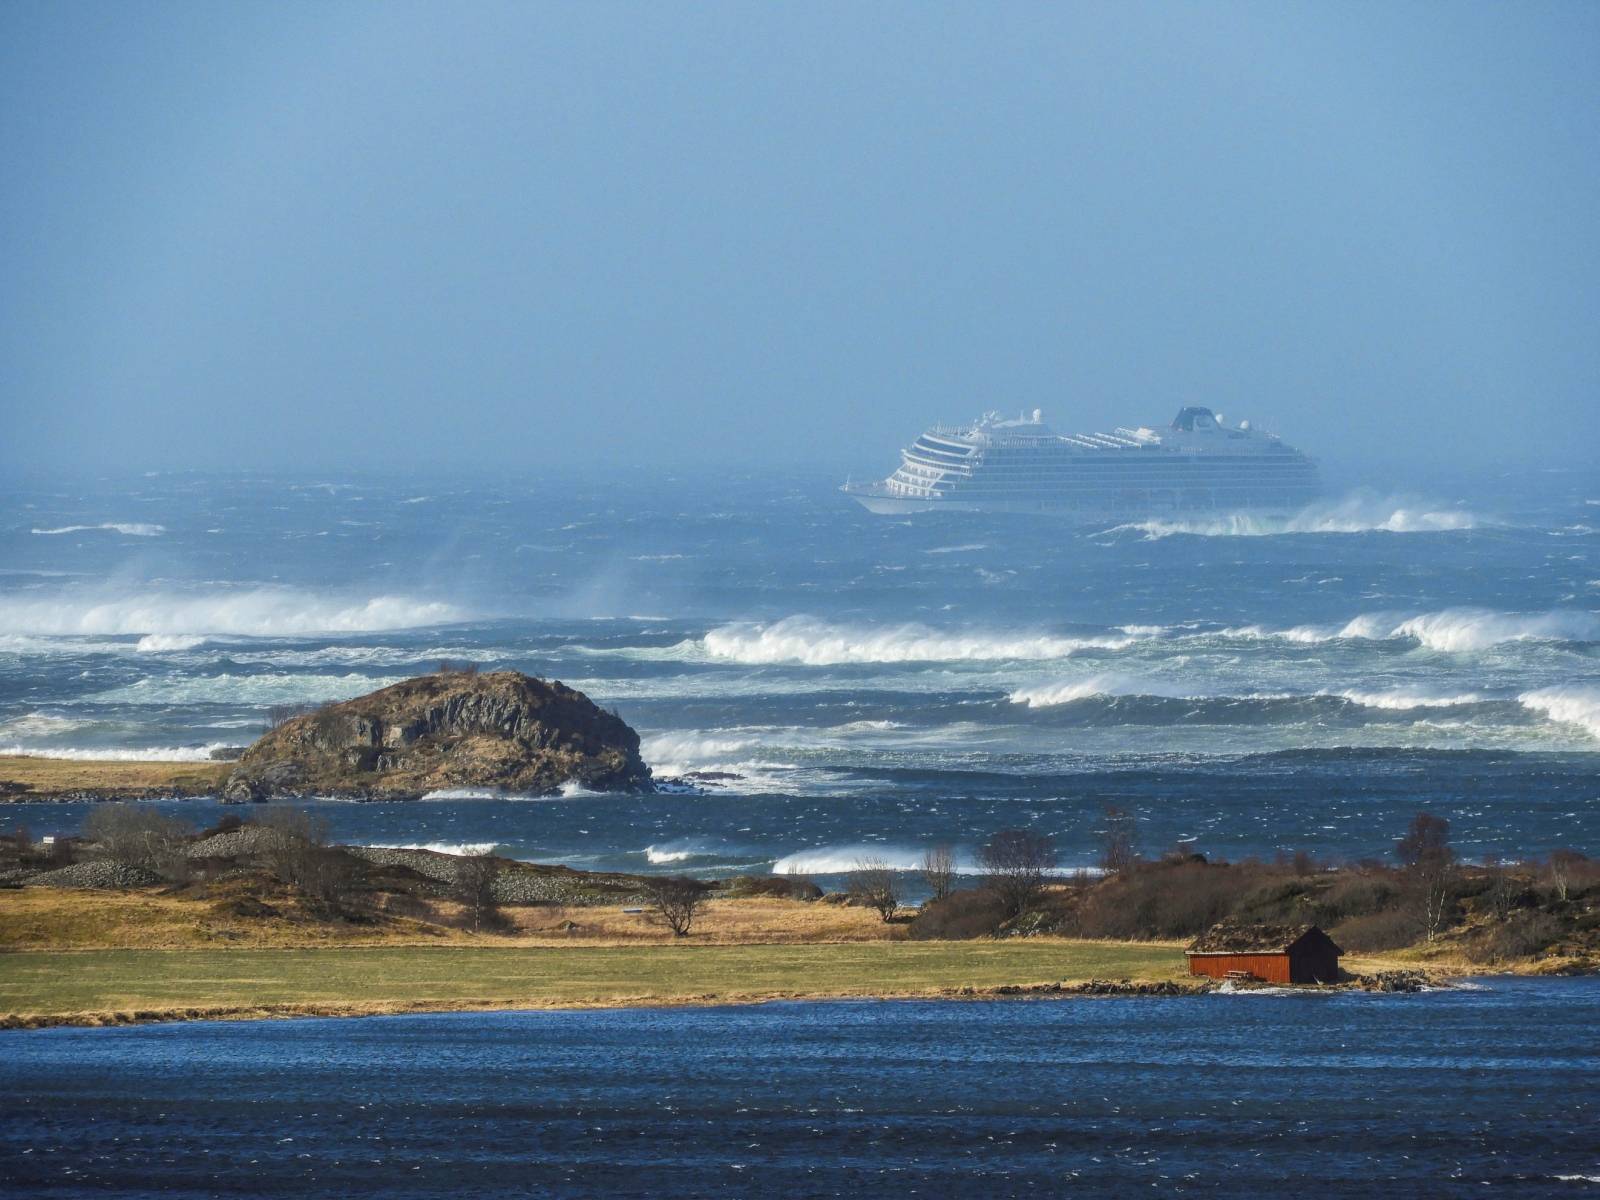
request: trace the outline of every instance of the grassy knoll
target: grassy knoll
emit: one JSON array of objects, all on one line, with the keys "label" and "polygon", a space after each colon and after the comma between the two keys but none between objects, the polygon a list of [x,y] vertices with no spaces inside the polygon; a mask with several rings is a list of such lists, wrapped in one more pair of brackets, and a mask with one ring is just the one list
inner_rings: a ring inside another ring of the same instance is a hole
[{"label": "grassy knoll", "polygon": [[0,1013],[94,1020],[96,1015],[135,1012],[146,1018],[298,1011],[355,1012],[602,1005],[627,1003],[736,1001],[791,996],[918,995],[958,989],[1106,978],[1181,979],[1184,958],[1176,946],[1039,939],[996,942],[930,943],[889,942],[733,946],[395,947],[281,950],[120,950],[0,953]]},{"label": "grassy knoll", "polygon": [[91,792],[101,796],[138,796],[153,792],[189,795],[213,792],[231,771],[233,763],[86,761],[10,755],[0,755],[0,793],[51,795]]}]

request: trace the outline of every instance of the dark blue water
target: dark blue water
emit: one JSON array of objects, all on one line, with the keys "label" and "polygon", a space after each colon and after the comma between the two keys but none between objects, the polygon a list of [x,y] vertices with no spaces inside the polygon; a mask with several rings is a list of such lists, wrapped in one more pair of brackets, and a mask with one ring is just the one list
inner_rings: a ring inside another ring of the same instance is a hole
[{"label": "dark blue water", "polygon": [[752,1196],[978,1196],[1163,1193],[1356,1196],[1579,1195],[1600,1190],[1600,980],[1491,980],[1474,990],[1407,996],[1264,996],[1046,1001],[782,1004],[747,1008],[530,1013],[45,1030],[0,1036],[0,1176],[7,1194],[35,1196]]},{"label": "dark blue water", "polygon": [[[1600,849],[1600,473],[1396,483],[1337,497],[1293,519],[1082,529],[1035,519],[945,513],[903,522],[864,514],[822,476],[655,475],[597,480],[495,477],[324,479],[167,475],[0,492],[0,748],[85,756],[197,758],[260,733],[269,706],[344,698],[455,659],[559,677],[618,710],[643,734],[645,757],[664,775],[705,769],[735,774],[710,796],[489,804],[459,797],[331,814],[336,834],[351,841],[499,847],[501,854],[621,869],[829,870],[871,853],[911,865],[927,840],[954,840],[964,855],[997,826],[1025,824],[1057,835],[1067,864],[1093,862],[1097,819],[1108,802],[1136,811],[1146,853],[1179,844],[1230,857],[1305,849],[1339,859],[1384,854],[1419,807],[1447,816],[1468,857]],[[0,814],[41,834],[71,831],[82,810],[27,806]]]}]

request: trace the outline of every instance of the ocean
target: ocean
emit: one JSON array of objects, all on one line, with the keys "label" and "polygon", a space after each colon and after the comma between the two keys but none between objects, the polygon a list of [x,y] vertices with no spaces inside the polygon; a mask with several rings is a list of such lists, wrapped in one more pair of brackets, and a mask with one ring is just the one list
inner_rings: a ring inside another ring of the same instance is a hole
[{"label": "ocean", "polygon": [[[1351,489],[1288,520],[1228,519],[1074,528],[1047,519],[951,514],[899,519],[870,516],[837,492],[833,474],[636,474],[605,481],[528,475],[342,478],[161,473],[85,484],[9,483],[0,500],[0,752],[195,760],[258,735],[272,706],[343,699],[453,660],[559,678],[616,710],[641,733],[645,756],[660,777],[712,771],[701,795],[509,797],[448,794],[409,804],[317,803],[342,841],[491,849],[513,857],[624,870],[840,872],[865,854],[912,866],[930,841],[955,843],[962,863],[993,829],[1020,825],[1055,837],[1064,867],[1091,866],[1108,804],[1134,812],[1145,854],[1177,847],[1232,859],[1306,851],[1330,859],[1382,858],[1419,808],[1449,818],[1456,847],[1470,859],[1600,847],[1600,472],[1551,472],[1420,485],[1417,496]],[[75,830],[85,806],[22,804],[0,809],[0,827],[23,822],[35,836]],[[203,800],[174,806],[200,823],[219,811]]]},{"label": "ocean", "polygon": [[786,1003],[752,1007],[470,1014],[7,1032],[0,1057],[0,1193],[31,1197],[168,1196],[435,1197],[439,1196],[968,1197],[1159,1194],[1352,1196],[1586,1195],[1599,1187],[1600,980],[1495,979],[1421,995],[1255,993],[1174,998]]}]

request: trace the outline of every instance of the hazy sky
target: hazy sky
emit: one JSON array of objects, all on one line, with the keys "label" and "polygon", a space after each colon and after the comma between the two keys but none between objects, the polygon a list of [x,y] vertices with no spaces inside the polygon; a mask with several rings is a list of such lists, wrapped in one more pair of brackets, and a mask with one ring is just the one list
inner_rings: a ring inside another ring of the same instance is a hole
[{"label": "hazy sky", "polygon": [[1063,428],[1154,422],[1191,402],[1250,417],[1324,457],[1397,456],[1429,441],[1469,459],[1595,456],[1600,410],[1600,4],[777,4],[11,3],[0,6],[0,465],[285,466],[832,460],[892,465],[896,448],[930,421],[1039,405]]}]

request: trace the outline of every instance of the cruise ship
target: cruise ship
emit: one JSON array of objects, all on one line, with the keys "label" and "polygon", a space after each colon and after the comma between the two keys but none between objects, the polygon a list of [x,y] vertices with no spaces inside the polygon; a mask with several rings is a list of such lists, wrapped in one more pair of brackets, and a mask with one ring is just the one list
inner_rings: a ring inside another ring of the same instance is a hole
[{"label": "cruise ship", "polygon": [[1299,510],[1321,493],[1315,461],[1245,420],[1231,426],[1206,407],[1183,407],[1167,428],[1118,428],[1112,433],[1058,434],[1045,425],[1040,410],[1010,420],[992,412],[968,427],[933,426],[902,452],[901,466],[882,482],[845,484],[842,490],[872,512],[888,514],[935,511],[1046,513],[1089,521],[1232,514],[1287,515]]}]

